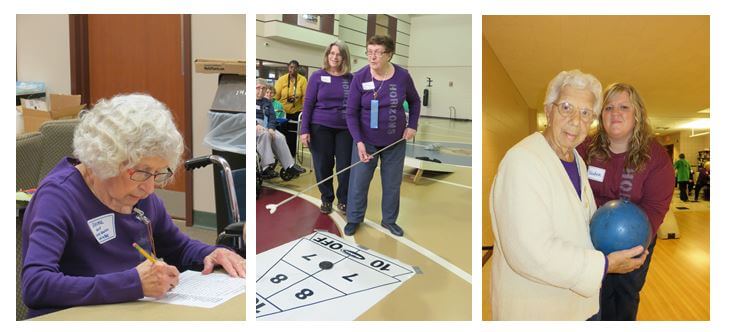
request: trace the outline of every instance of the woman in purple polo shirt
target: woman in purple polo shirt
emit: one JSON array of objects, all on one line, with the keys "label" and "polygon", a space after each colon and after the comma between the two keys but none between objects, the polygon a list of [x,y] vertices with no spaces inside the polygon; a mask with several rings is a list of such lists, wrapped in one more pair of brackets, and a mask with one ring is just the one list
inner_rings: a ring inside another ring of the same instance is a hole
[{"label": "woman in purple polo shirt", "polygon": [[[116,96],[109,100],[100,100],[82,119],[75,131],[73,140],[74,156],[62,159],[41,182],[25,213],[22,228],[22,247],[23,265],[21,278],[23,302],[29,307],[28,317],[32,317],[73,306],[133,301],[146,296],[161,297],[179,283],[179,270],[202,266],[204,274],[210,273],[215,265],[220,265],[233,277],[245,277],[245,260],[230,250],[205,244],[190,238],[177,228],[166,211],[161,199],[154,194],[155,187],[169,183],[183,153],[183,141],[166,106],[148,95],[132,94]],[[134,242],[159,259],[153,264],[133,247]]]},{"label": "woman in purple polo shirt", "polygon": [[[379,159],[382,185],[382,218],[381,225],[397,236],[403,236],[403,231],[396,223],[399,211],[400,193],[406,146],[406,141],[414,137],[416,133],[420,111],[420,99],[412,79],[407,70],[390,62],[394,54],[395,44],[391,37],[375,35],[368,40],[366,53],[369,65],[354,74],[347,106],[347,125],[354,142],[352,154],[352,161],[363,161],[351,169],[347,209],[347,224],[344,230],[345,235],[353,235],[365,216],[369,186]],[[406,100],[410,106],[410,112],[406,114],[402,104]],[[399,141],[401,141],[372,157],[373,153]]]},{"label": "woman in purple polo shirt", "polygon": [[[313,160],[317,183],[333,175],[333,166],[339,171],[351,164],[352,138],[347,128],[346,117],[347,99],[352,79],[349,50],[345,43],[339,40],[330,44],[324,53],[323,68],[314,72],[309,78],[305,96],[302,116],[301,137],[302,144],[309,147]],[[332,179],[318,185],[321,196],[321,204],[320,211],[325,214],[331,213],[335,196]],[[338,186],[336,195],[338,202],[337,207],[342,213],[346,211],[348,192],[349,170],[338,175]]]}]

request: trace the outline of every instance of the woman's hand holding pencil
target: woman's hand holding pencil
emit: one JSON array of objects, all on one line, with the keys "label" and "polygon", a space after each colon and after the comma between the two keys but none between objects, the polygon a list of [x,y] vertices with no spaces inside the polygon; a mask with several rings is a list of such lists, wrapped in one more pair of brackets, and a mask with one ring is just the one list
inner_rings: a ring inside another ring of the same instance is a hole
[{"label": "woman's hand holding pencil", "polygon": [[175,287],[179,282],[179,272],[176,267],[167,264],[160,260],[156,259],[135,243],[132,245],[147,259],[136,267],[142,286],[144,296],[154,297],[157,298],[161,297]]}]

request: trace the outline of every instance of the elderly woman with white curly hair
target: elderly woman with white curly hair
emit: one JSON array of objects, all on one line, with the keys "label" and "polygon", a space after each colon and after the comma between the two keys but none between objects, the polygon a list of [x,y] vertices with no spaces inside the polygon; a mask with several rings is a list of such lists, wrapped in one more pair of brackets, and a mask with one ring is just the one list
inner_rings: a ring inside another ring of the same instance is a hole
[{"label": "elderly woman with white curly hair", "polygon": [[[174,225],[161,200],[153,192],[156,186],[163,186],[171,181],[183,150],[183,141],[166,106],[148,95],[130,94],[99,101],[81,120],[74,134],[74,158],[67,157],[60,161],[41,182],[25,213],[22,232],[23,269],[22,274],[22,295],[31,317],[74,306],[132,301],[146,296],[161,297],[179,283],[179,270],[202,265],[204,274],[211,273],[215,265],[221,265],[230,276],[245,277],[245,260],[230,250],[205,244],[189,238]],[[161,258],[152,263],[131,246],[134,242],[154,256]]]},{"label": "elderly woman with white curly hair", "polygon": [[592,123],[600,112],[601,98],[601,84],[594,76],[577,70],[560,72],[548,85],[544,105],[548,125],[542,133],[536,132],[520,141],[508,151],[500,163],[491,191],[490,204],[495,247],[492,275],[492,307],[494,320],[596,320],[600,318],[599,297],[602,281],[608,273],[627,273],[640,267],[648,254],[641,246],[604,255],[593,247],[589,233],[590,218],[596,209],[593,193],[588,182],[587,169],[576,148],[585,138]]}]

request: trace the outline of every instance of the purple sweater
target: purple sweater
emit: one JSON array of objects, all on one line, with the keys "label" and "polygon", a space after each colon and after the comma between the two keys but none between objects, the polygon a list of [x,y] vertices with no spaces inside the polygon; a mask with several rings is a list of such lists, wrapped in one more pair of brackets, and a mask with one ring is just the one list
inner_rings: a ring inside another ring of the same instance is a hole
[{"label": "purple sweater", "polygon": [[[73,306],[133,301],[143,297],[141,282],[135,267],[146,259],[130,245],[135,241],[147,250],[151,250],[145,225],[132,214],[122,214],[114,212],[100,202],[92,193],[75,167],[76,161],[70,158],[63,158],[40,184],[25,213],[22,228],[22,252],[23,256],[22,287],[23,302],[30,308],[28,318]],[[191,239],[174,225],[159,198],[153,194],[136,204],[152,222],[157,255],[180,269],[202,263],[204,257],[216,248]],[[91,220],[97,218],[105,220],[108,228],[95,223],[97,236],[92,229]]]},{"label": "purple sweater", "polygon": [[347,129],[346,116],[346,109],[350,86],[352,79],[352,74],[348,74],[340,76],[329,75],[325,70],[321,69],[314,72],[310,77],[308,81],[303,107],[301,132],[304,134],[310,133],[310,124],[313,123],[326,126],[332,128],[343,129]]},{"label": "purple sweater", "polygon": [[[391,78],[385,81],[378,81],[373,79],[368,65],[353,75],[347,107],[347,125],[355,143],[363,142],[379,147],[386,146],[402,138],[406,126],[416,131],[420,114],[421,102],[413,81],[407,70],[394,64],[395,72]],[[373,129],[370,125],[371,103],[374,93],[378,88],[378,129]],[[406,114],[403,105],[404,100],[408,102],[410,109],[406,124]]]}]

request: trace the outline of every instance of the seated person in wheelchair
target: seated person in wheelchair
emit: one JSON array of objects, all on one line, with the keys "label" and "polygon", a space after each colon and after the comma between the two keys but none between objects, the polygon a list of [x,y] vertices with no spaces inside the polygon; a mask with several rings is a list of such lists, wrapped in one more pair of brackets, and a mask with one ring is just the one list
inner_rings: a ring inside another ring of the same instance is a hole
[{"label": "seated person in wheelchair", "polygon": [[270,179],[276,177],[275,166],[275,157],[283,164],[280,174],[282,179],[287,180],[291,179],[305,172],[303,168],[295,163],[287,145],[285,137],[279,132],[275,130],[276,122],[276,116],[271,101],[265,97],[268,90],[271,95],[273,89],[262,79],[257,79],[256,86],[256,125],[257,151],[261,157],[261,163],[263,170],[261,175],[265,179]]},{"label": "seated person in wheelchair", "polygon": [[[179,283],[179,270],[195,267],[202,268],[203,274],[211,273],[217,264],[233,277],[245,277],[245,259],[228,249],[205,244],[190,238],[173,223],[160,198],[154,194],[155,187],[170,183],[183,151],[183,141],[166,106],[148,95],[130,94],[99,101],[93,109],[84,115],[75,131],[73,143],[74,157],[63,158],[41,182],[26,211],[22,228],[22,249],[23,261],[21,282],[23,301],[29,308],[28,316],[32,317],[69,307],[87,305],[134,301],[144,297],[162,297]],[[154,263],[132,247],[135,242],[154,257],[158,257]]]}]

